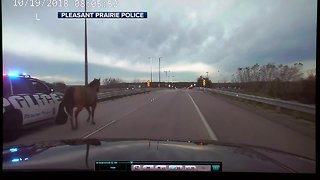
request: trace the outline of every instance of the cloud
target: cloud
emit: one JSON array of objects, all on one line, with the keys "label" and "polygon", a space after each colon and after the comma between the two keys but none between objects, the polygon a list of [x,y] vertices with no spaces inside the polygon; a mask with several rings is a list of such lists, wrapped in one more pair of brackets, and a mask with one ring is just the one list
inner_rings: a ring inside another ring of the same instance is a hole
[{"label": "cloud", "polygon": [[[15,54],[21,56],[36,58],[49,61],[62,61],[62,62],[66,60],[76,62],[83,62],[84,56],[80,48],[73,44],[71,44],[63,39],[54,39],[49,37],[41,36],[41,38],[35,34],[30,32],[22,34],[18,34],[13,30],[6,33],[6,37],[4,41],[4,47],[6,52]],[[146,72],[150,72],[150,65],[140,61],[134,62],[130,60],[126,59],[119,60],[114,57],[104,54],[97,52],[94,49],[90,48],[88,52],[88,58],[92,64],[102,65],[117,68],[124,69],[129,71]],[[203,63],[199,63],[185,63],[181,65],[173,65],[169,66],[171,70],[178,72],[199,72],[210,69],[208,64],[207,66]]]},{"label": "cloud", "polygon": [[[150,63],[148,56],[156,60],[162,56],[161,68],[180,73],[179,78],[192,81],[200,74],[207,72],[216,72],[220,70],[221,76],[228,76],[235,72],[238,67],[250,66],[256,63],[265,64],[271,62],[287,64],[298,61],[315,61],[316,51],[316,7],[317,1],[313,0],[306,1],[294,0],[264,0],[260,1],[250,0],[221,0],[209,1],[201,0],[197,1],[189,0],[184,1],[168,0],[157,1],[141,0],[135,0],[124,3],[119,1],[119,6],[109,11],[148,11],[148,18],[143,20],[121,19],[88,19],[88,58],[92,64],[114,69],[116,74],[120,74],[124,77],[131,77],[133,72],[138,77],[145,77],[141,73],[150,73]],[[83,63],[84,57],[84,23],[83,19],[66,20],[57,18],[57,11],[82,11],[83,9],[74,7],[62,8],[34,8],[28,7],[22,8],[12,7],[12,1],[5,1],[3,11],[3,40],[4,54],[17,54],[21,59],[21,63],[31,63],[25,60],[32,58],[42,61],[38,64],[51,61],[75,63]],[[88,8],[88,11],[107,11],[106,9],[100,9]],[[37,12],[42,21],[35,21],[34,16]],[[156,61],[153,61],[153,68],[157,68]],[[43,74],[43,76],[51,76],[51,74]]]},{"label": "cloud", "polygon": [[22,56],[28,57],[32,57],[41,58],[44,60],[51,60],[62,61],[67,60],[72,61],[76,61],[84,57],[79,53],[81,52],[76,45],[72,44],[68,42],[63,39],[56,39],[44,36],[39,36],[39,33],[30,32],[18,33],[14,30],[10,30],[5,32],[5,37],[3,40],[3,45],[5,53],[11,53]]},{"label": "cloud", "polygon": [[82,79],[75,78],[71,78],[63,76],[58,75],[55,75],[51,76],[32,76],[35,78],[40,79],[44,81],[51,82],[63,82],[67,84],[68,85],[76,85],[82,83]]},{"label": "cloud", "polygon": [[290,1],[290,4],[286,1],[277,1],[271,6],[263,8],[263,6],[258,7],[255,9],[262,9],[258,13],[244,21],[242,21],[240,26],[233,30],[232,34],[227,38],[222,40],[219,45],[215,46],[214,50],[206,54],[217,62],[217,64],[225,71],[232,72],[238,67],[250,66],[256,63],[262,64],[273,63],[281,63],[285,64],[300,61],[304,61],[312,59],[315,61],[315,56],[316,52],[315,48],[316,20],[314,1],[310,1],[310,3],[306,3],[303,1]]}]

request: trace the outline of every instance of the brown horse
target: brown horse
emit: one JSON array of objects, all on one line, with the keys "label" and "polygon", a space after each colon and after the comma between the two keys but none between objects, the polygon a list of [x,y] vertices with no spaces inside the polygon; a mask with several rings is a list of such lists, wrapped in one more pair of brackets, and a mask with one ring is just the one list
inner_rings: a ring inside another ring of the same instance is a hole
[{"label": "brown horse", "polygon": [[[92,124],[95,124],[94,119],[94,113],[97,103],[97,92],[99,91],[100,83],[100,77],[99,79],[95,79],[86,86],[69,87],[66,91],[62,102],[64,106],[64,110],[68,117],[71,121],[71,128],[73,129],[77,129],[78,127],[78,122],[77,118],[79,113],[82,109],[84,107],[86,108],[89,114],[87,121],[88,123],[90,120],[90,115],[92,118]],[[74,116],[75,116],[75,125],[73,125],[73,109],[76,108]],[[91,111],[90,109],[91,106]]]}]

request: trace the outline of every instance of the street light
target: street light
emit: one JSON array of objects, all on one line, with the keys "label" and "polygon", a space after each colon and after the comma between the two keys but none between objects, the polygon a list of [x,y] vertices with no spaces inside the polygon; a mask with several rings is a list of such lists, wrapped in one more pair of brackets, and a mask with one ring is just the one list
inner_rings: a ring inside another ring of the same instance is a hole
[{"label": "street light", "polygon": [[170,69],[169,71],[165,70],[167,71],[164,71],[166,75],[166,80],[168,83],[168,77],[167,73],[169,72],[170,74]]},{"label": "street light", "polygon": [[159,82],[158,87],[160,87],[161,80],[160,82],[161,79],[160,78],[160,64],[161,58],[162,58],[164,57],[159,57]]},{"label": "street light", "polygon": [[151,79],[150,80],[152,84],[152,58],[150,57],[148,57],[150,61],[151,67]]},{"label": "street light", "polygon": [[[85,18],[85,85],[88,85],[88,65],[87,50],[87,18]],[[87,5],[86,0],[85,1],[85,13],[86,11],[86,3]]]}]

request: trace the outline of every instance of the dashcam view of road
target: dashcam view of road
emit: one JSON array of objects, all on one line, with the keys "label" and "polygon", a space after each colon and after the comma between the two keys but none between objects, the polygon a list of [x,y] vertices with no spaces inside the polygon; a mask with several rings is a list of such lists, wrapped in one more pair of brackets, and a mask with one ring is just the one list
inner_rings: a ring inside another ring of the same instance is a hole
[{"label": "dashcam view of road", "polygon": [[239,0],[187,0],[182,2],[165,0],[152,2],[148,0],[64,0],[40,1],[11,0],[2,2],[3,62],[3,111],[4,151],[9,152],[16,147],[57,140],[76,139],[107,139],[111,140],[136,139],[145,140],[221,142],[240,145],[238,147],[255,146],[305,159],[311,166],[302,163],[296,166],[286,162],[276,164],[287,170],[294,171],[292,165],[314,173],[316,151],[315,118],[316,104],[316,28],[317,0],[267,0],[263,1]]},{"label": "dashcam view of road", "polygon": [[[237,105],[217,95],[198,89],[163,89],[161,90],[155,90],[145,94],[136,95],[99,103],[96,110],[95,117],[96,125],[92,125],[86,121],[88,114],[85,110],[80,113],[79,118],[79,129],[75,131],[71,131],[71,126],[69,121],[63,125],[54,125],[54,120],[37,127],[33,127],[25,131],[19,140],[3,145],[18,144],[27,144],[38,141],[61,139],[86,138],[126,138],[173,140],[217,140],[227,142],[250,144],[272,148],[306,156],[311,158],[315,158],[315,128],[313,123],[293,118],[289,116],[278,114],[274,112],[265,110],[258,110],[254,107]],[[268,116],[264,115],[267,113],[271,114]]]}]

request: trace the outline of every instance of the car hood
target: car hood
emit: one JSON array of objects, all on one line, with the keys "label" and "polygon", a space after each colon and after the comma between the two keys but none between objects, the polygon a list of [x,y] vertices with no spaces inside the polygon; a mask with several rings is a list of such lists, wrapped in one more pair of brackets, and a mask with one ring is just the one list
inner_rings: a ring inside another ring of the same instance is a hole
[{"label": "car hood", "polygon": [[94,170],[94,165],[96,161],[189,161],[193,162],[198,161],[218,161],[222,162],[223,172],[290,172],[315,173],[315,161],[311,159],[288,153],[268,148],[241,144],[225,143],[218,141],[183,141],[161,140],[137,139],[74,139],[70,140],[50,141],[28,145],[5,147],[3,150],[3,171],[19,170]]}]

